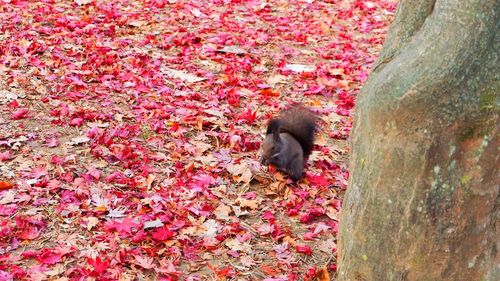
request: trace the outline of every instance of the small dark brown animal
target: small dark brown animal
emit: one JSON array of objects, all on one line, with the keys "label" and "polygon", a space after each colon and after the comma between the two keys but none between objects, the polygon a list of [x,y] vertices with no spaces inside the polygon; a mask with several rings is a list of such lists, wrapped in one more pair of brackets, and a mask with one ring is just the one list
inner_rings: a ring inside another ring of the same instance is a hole
[{"label": "small dark brown animal", "polygon": [[293,181],[299,180],[302,176],[307,158],[310,154],[313,148],[314,142],[314,136],[317,126],[317,117],[310,111],[304,107],[295,105],[286,110],[281,112],[278,118],[274,118],[269,121],[265,138],[262,144],[262,157],[261,162],[266,165],[271,164],[280,170],[288,174]]}]

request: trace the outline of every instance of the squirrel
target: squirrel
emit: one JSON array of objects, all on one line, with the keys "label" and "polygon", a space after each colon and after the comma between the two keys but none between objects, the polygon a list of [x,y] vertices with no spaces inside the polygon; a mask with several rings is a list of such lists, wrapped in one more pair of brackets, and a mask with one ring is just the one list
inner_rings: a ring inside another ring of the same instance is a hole
[{"label": "squirrel", "polygon": [[280,170],[288,174],[295,183],[302,177],[307,158],[311,154],[314,143],[314,135],[317,128],[317,119],[316,115],[306,108],[300,105],[295,105],[286,110],[282,111],[278,117],[270,120],[268,124],[265,137],[262,143],[262,153],[261,162],[265,165],[271,164]]}]

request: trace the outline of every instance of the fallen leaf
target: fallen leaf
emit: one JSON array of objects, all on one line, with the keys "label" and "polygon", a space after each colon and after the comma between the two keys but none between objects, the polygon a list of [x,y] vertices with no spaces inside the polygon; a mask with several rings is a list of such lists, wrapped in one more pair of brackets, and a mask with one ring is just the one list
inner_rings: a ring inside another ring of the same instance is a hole
[{"label": "fallen leaf", "polygon": [[252,173],[249,167],[246,163],[242,163],[238,164],[229,164],[226,168],[228,172],[237,177],[238,182],[242,182],[249,183],[252,177]]},{"label": "fallen leaf", "polygon": [[230,249],[234,251],[242,252],[247,253],[251,253],[252,251],[252,247],[249,243],[243,242],[245,243],[240,242],[236,239],[230,239],[226,241],[225,245]]},{"label": "fallen leaf", "polygon": [[237,204],[242,208],[249,208],[253,210],[254,210],[258,209],[261,202],[261,199],[250,200],[242,198],[238,198],[236,201],[236,205]]},{"label": "fallen leaf", "polygon": [[274,277],[280,272],[277,267],[267,264],[265,264],[260,267],[262,271],[271,276]]},{"label": "fallen leaf", "polygon": [[268,78],[267,81],[268,84],[272,86],[270,87],[275,87],[276,84],[285,84],[290,80],[285,76],[281,75],[277,74],[279,75],[274,75]]},{"label": "fallen leaf", "polygon": [[0,181],[0,190],[7,190],[15,186],[13,185],[15,184],[13,184],[9,182],[4,181]]},{"label": "fallen leaf", "polygon": [[217,52],[226,53],[230,53],[240,55],[246,54],[247,52],[239,47],[235,46],[226,46],[221,49],[218,49]]},{"label": "fallen leaf", "polygon": [[94,0],[74,0],[74,2],[81,6],[82,5],[88,4],[92,2]]},{"label": "fallen leaf", "polygon": [[330,281],[330,275],[326,266],[322,268],[317,272],[317,273],[316,277],[318,281]]},{"label": "fallen leaf", "polygon": [[134,20],[127,23],[131,26],[137,27],[140,27],[147,24],[147,22],[145,21],[138,20]]},{"label": "fallen leaf", "polygon": [[285,68],[294,72],[312,72],[316,70],[316,66],[312,65],[296,64],[287,64],[286,63]]},{"label": "fallen leaf", "polygon": [[268,88],[266,89],[264,89],[260,91],[260,94],[264,96],[271,97],[276,97],[280,96],[280,93],[277,91],[273,91],[272,89]]},{"label": "fallen leaf", "polygon": [[230,219],[230,218],[229,214],[231,213],[231,209],[229,206],[222,204],[220,204],[213,212],[216,217],[217,218],[223,220],[229,221]]},{"label": "fallen leaf", "polygon": [[175,78],[185,81],[189,83],[194,83],[206,80],[206,78],[196,76],[196,75],[188,73],[189,72],[184,71],[171,69],[166,68],[162,70],[165,73],[169,76]]},{"label": "fallen leaf", "polygon": [[81,136],[73,138],[70,140],[72,141],[66,142],[66,144],[71,145],[79,145],[90,141],[90,139],[88,137],[84,136]]},{"label": "fallen leaf", "polygon": [[98,218],[94,217],[88,217],[83,219],[86,221],[87,221],[87,230],[90,230],[98,224],[99,220]]},{"label": "fallen leaf", "polygon": [[151,228],[156,228],[164,226],[164,225],[160,219],[158,217],[156,220],[148,221],[147,220],[144,224],[144,229]]},{"label": "fallen leaf", "polygon": [[168,240],[174,236],[174,232],[169,230],[168,227],[164,226],[160,228],[159,228],[152,233],[152,238],[157,241],[160,242],[162,242]]},{"label": "fallen leaf", "polygon": [[154,261],[155,260],[151,257],[144,256],[138,255],[134,255],[135,259],[135,263],[145,269],[150,269],[154,267],[155,266]]}]

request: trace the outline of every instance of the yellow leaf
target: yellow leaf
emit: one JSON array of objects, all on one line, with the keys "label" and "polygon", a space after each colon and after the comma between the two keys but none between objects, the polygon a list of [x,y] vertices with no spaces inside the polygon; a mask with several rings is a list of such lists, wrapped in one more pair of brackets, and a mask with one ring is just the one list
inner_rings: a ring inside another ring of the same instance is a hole
[{"label": "yellow leaf", "polygon": [[106,211],[106,206],[102,205],[97,207],[94,209],[97,211]]}]

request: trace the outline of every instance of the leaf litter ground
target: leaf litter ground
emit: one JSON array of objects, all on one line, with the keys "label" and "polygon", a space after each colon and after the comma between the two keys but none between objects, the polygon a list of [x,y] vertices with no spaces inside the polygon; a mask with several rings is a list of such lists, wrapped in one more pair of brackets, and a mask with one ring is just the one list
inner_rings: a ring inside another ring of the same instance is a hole
[{"label": "leaf litter ground", "polygon": [[[352,123],[351,115],[356,95],[379,51],[396,6],[395,1],[235,1],[134,1],[130,0],[110,1],[78,0],[72,1],[34,1],[2,0],[0,7],[0,124],[0,280],[236,280],[327,280],[335,275],[338,216],[347,182],[347,139]],[[267,120],[290,102],[301,102],[321,116],[321,128],[303,180],[295,186],[283,175],[258,163],[258,151]]]}]

